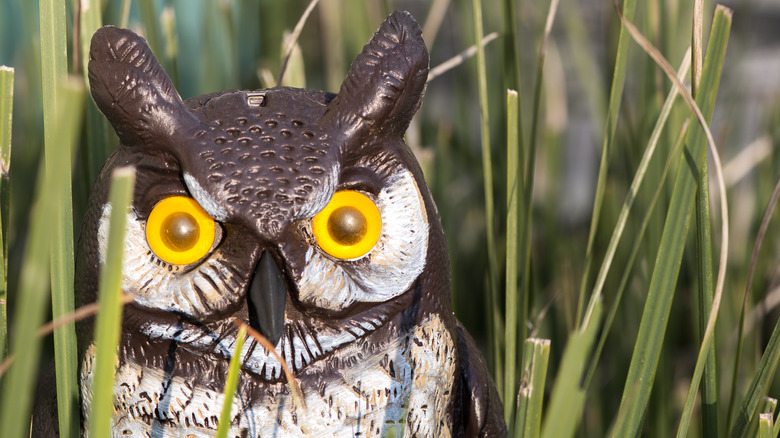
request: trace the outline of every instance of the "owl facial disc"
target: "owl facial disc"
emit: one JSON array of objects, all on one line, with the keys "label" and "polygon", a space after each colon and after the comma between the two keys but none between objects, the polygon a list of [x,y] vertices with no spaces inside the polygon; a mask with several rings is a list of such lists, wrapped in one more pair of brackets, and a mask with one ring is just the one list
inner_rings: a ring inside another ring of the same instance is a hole
[{"label": "owl facial disc", "polygon": [[[246,321],[274,345],[270,348],[247,341],[241,354],[243,369],[265,383],[282,381],[282,360],[296,373],[341,349],[348,356],[361,341],[393,321],[377,338],[397,329],[406,312],[414,313],[413,301],[419,298],[428,261],[443,258],[438,252],[429,253],[429,194],[415,160],[402,138],[421,101],[428,75],[428,55],[419,27],[407,13],[392,14],[356,59],[337,94],[281,86],[257,91],[231,90],[182,100],[143,39],[130,31],[105,26],[93,36],[89,67],[91,94],[121,139],[114,162],[138,162],[137,197],[129,212],[122,285],[124,292],[135,295],[134,303],[126,309],[123,330],[139,336],[128,341],[138,348],[137,361],[160,358],[146,351],[168,342],[196,357],[197,366],[222,363],[233,356],[238,330],[234,321]],[[173,259],[150,247],[149,236],[161,235],[150,218],[161,198],[186,197],[210,218],[216,233],[204,250],[187,259]],[[95,211],[98,257],[105,253],[111,204],[103,203],[102,211]],[[356,232],[342,222],[330,231],[330,218],[365,219]],[[337,210],[348,205],[361,215],[325,215],[328,205]],[[437,283],[447,286],[446,272]],[[314,222],[326,224],[323,233]]]},{"label": "owl facial disc", "polygon": [[248,304],[250,325],[258,331],[275,346],[281,337],[284,326],[287,289],[285,281],[273,257],[268,251],[263,251],[254,273],[248,292]]}]

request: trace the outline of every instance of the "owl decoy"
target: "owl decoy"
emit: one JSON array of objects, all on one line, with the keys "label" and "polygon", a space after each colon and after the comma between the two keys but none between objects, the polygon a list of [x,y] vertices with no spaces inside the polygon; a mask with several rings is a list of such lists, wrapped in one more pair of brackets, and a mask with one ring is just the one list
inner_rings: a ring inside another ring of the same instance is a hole
[{"label": "owl decoy", "polygon": [[[338,436],[381,437],[393,428],[410,437],[505,436],[502,405],[477,347],[451,312],[450,277],[446,241],[435,205],[418,164],[402,137],[419,106],[426,85],[429,59],[419,26],[407,12],[396,12],[388,17],[354,61],[337,95],[317,90],[278,87],[253,91],[225,91],[182,100],[144,40],[130,31],[106,26],[92,36],[88,74],[94,101],[118,134],[121,143],[102,169],[89,201],[79,241],[76,278],[79,304],[95,302],[100,264],[104,258],[111,205],[106,202],[110,175],[116,167],[133,165],[137,173],[134,199],[127,220],[122,289],[135,297],[124,309],[114,400],[113,430],[117,436],[214,436],[222,403],[225,378],[238,333],[234,320],[245,321],[269,340],[292,371],[305,401],[306,413],[296,407],[279,361],[253,338],[244,344],[239,387],[232,407],[230,437]],[[80,374],[83,424],[89,422],[94,351],[91,320],[77,327],[82,353]]]}]

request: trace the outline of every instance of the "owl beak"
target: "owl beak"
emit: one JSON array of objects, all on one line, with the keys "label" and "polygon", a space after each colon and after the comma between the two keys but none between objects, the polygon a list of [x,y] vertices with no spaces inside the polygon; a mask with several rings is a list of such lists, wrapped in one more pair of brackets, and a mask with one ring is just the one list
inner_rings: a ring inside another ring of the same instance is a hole
[{"label": "owl beak", "polygon": [[248,305],[250,325],[268,339],[275,347],[280,340],[284,326],[286,297],[287,293],[285,280],[273,257],[268,251],[263,251],[254,273],[248,292]]}]

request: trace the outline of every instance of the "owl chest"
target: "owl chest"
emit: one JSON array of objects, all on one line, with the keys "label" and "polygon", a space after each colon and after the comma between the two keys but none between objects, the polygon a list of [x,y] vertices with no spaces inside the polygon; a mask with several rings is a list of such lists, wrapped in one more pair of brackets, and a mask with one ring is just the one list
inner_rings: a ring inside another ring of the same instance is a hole
[{"label": "owl chest", "polygon": [[[457,367],[453,340],[437,317],[430,317],[403,336],[380,350],[369,353],[363,348],[351,346],[339,352],[341,363],[337,370],[314,364],[300,379],[304,406],[294,400],[286,383],[266,384],[254,382],[249,385],[260,385],[261,390],[239,391],[232,405],[230,436],[243,437],[273,436],[278,437],[321,436],[358,437],[411,436],[450,436],[449,406]],[[115,415],[112,423],[116,436],[163,437],[214,437],[224,399],[220,391],[193,384],[181,377],[166,377],[164,370],[143,367],[127,361],[118,370],[114,392]],[[85,414],[89,412],[91,395],[90,348],[83,371],[83,395]],[[253,380],[253,375],[243,374],[242,379]]]}]

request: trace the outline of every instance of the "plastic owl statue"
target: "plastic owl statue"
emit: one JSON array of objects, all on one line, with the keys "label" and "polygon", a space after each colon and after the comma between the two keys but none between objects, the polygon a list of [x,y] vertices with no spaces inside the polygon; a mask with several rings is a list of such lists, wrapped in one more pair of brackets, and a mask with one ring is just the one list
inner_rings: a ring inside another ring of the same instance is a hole
[{"label": "plastic owl statue", "polygon": [[[390,14],[354,61],[337,94],[315,90],[280,87],[252,91],[230,90],[182,100],[144,40],[131,31],[106,26],[92,36],[88,74],[94,101],[118,134],[120,144],[103,168],[91,194],[79,241],[76,276],[79,305],[96,301],[99,270],[105,255],[111,205],[107,202],[110,174],[117,167],[131,165],[136,168],[135,194],[127,216],[122,291],[134,298],[124,309],[114,394],[113,434],[122,437],[213,437],[218,425],[229,361],[235,353],[240,320],[267,338],[289,368],[303,400],[297,403],[279,358],[250,336],[239,351],[241,367],[230,419],[230,437],[381,437],[403,432],[406,437],[490,437],[506,435],[501,402],[477,347],[452,313],[447,245],[438,213],[419,166],[403,138],[425,90],[430,60],[418,25],[407,12]],[[89,425],[94,361],[93,322],[85,321],[79,326],[82,422]]]}]

